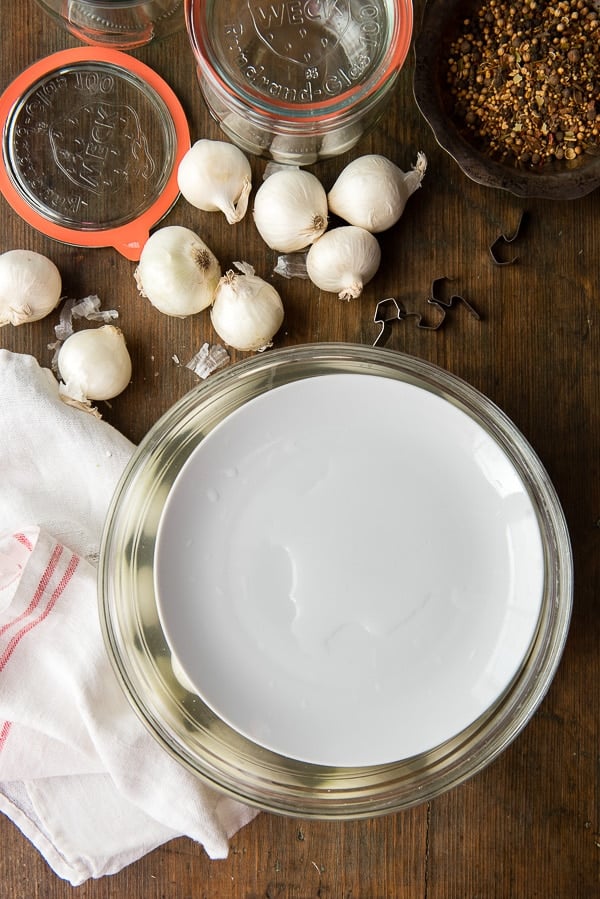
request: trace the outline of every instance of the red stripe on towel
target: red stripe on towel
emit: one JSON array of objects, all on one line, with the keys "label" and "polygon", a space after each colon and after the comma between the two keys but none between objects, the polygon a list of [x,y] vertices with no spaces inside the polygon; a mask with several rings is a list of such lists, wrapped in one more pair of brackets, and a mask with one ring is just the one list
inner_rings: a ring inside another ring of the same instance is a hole
[{"label": "red stripe on towel", "polygon": [[27,549],[31,552],[33,549],[33,545],[29,539],[24,533],[18,533],[14,535],[15,540],[23,545]]},{"label": "red stripe on towel", "polygon": [[5,721],[0,729],[0,752],[2,752],[12,725],[12,721]]},{"label": "red stripe on towel", "polygon": [[42,597],[55,570],[63,550],[62,546],[57,545],[53,552],[32,599],[26,610],[13,620],[4,625],[0,629],[0,638],[8,630],[32,614],[40,602]]},{"label": "red stripe on towel", "polygon": [[[30,632],[48,616],[69,583],[79,563],[79,557],[73,554],[70,559],[69,564],[59,583],[51,595],[47,605],[37,618],[33,619],[11,638],[6,648],[0,657],[0,672],[2,671],[22,638]],[[40,582],[36,595],[48,580],[47,574],[55,554],[57,550],[60,550],[58,557],[62,551],[62,547],[57,546],[53,554],[50,562]]]}]

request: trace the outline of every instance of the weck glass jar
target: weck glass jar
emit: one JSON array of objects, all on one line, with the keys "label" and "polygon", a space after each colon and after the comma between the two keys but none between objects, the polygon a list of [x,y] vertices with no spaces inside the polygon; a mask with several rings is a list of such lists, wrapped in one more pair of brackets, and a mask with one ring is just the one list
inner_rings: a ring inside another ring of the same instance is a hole
[{"label": "weck glass jar", "polygon": [[153,40],[166,37],[184,28],[183,0],[89,0],[36,0],[40,6],[77,39],[89,45],[107,45],[116,49],[129,50],[146,44]]},{"label": "weck glass jar", "polygon": [[409,49],[413,24],[411,0],[284,0],[274,3],[252,0],[232,4],[231,0],[185,0],[185,21],[196,61],[199,82],[206,104],[226,135],[246,152],[271,158],[278,162],[307,165],[325,157],[338,155],[352,148],[380,116],[390,96]]}]

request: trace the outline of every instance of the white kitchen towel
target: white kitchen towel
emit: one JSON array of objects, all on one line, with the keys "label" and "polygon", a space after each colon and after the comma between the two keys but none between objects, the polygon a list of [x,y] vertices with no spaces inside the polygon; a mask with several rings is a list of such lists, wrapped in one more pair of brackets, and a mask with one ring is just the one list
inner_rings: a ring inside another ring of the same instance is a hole
[{"label": "white kitchen towel", "polygon": [[96,568],[101,534],[111,494],[135,447],[106,422],[61,402],[55,377],[31,357],[0,349],[0,806],[43,855],[55,872],[73,885],[117,871],[167,840],[184,835],[200,843],[211,858],[226,857],[229,838],[257,812],[209,788],[168,755],[147,731],[123,695],[103,644],[97,609]]}]

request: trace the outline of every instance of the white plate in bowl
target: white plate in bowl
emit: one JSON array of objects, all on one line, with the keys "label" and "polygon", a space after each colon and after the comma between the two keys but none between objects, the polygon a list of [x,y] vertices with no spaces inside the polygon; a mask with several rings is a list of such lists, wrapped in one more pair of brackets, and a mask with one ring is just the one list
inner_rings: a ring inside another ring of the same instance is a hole
[{"label": "white plate in bowl", "polygon": [[439,393],[406,381],[338,372],[306,378],[268,390],[230,413],[193,450],[171,488],[160,519],[154,558],[154,580],[158,612],[167,641],[187,681],[219,717],[254,742],[291,759],[338,767],[376,765],[405,759],[437,747],[470,726],[500,698],[522,666],[537,630],[544,589],[544,556],[539,522],[527,487],[505,451],[479,422]]}]

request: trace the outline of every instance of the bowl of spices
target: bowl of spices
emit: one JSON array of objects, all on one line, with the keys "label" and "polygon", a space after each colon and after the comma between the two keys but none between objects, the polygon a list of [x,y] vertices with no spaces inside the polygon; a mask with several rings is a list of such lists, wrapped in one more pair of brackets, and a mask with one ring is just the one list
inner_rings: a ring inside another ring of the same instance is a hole
[{"label": "bowl of spices", "polygon": [[478,183],[506,190],[520,197],[572,199],[586,195],[600,185],[600,3],[596,0],[564,0],[548,4],[532,0],[428,0],[415,46],[414,94],[418,105],[440,145],[455,159],[465,174]]}]

